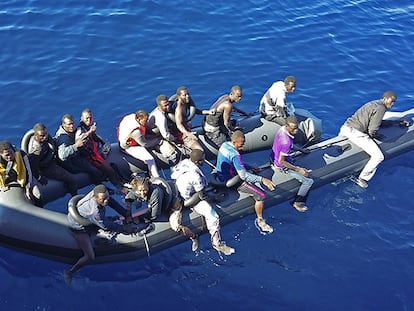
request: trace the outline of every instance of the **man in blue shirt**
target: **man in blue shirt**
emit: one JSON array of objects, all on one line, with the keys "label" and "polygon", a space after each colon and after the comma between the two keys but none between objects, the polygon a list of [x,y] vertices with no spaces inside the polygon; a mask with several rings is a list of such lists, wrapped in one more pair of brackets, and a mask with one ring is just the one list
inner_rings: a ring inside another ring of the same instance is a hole
[{"label": "man in blue shirt", "polygon": [[240,177],[239,187],[236,189],[240,192],[248,193],[254,198],[255,202],[254,208],[257,216],[255,223],[261,233],[266,234],[273,232],[273,228],[269,225],[268,225],[263,217],[264,200],[266,195],[263,191],[254,185],[254,183],[259,182],[263,183],[269,190],[274,190],[275,184],[269,179],[251,173],[247,171],[239,153],[242,150],[245,143],[245,136],[240,130],[236,130],[231,136],[231,142],[224,142],[219,149],[217,160],[217,177],[220,182],[225,182],[237,175]]}]

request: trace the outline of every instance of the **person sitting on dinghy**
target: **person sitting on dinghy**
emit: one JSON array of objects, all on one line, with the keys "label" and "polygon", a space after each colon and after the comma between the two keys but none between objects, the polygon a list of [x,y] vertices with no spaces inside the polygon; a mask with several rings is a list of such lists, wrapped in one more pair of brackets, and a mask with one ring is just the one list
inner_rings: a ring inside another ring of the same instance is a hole
[{"label": "person sitting on dinghy", "polygon": [[[148,130],[147,125],[147,119],[144,113],[140,110],[136,112],[123,117],[118,127],[118,139],[120,147],[128,154],[135,158],[144,162],[148,166],[149,174],[153,177],[159,177],[158,168],[154,158],[151,154],[142,143],[144,142],[143,138],[147,133]],[[162,142],[161,140],[157,140],[158,144]],[[142,144],[137,140],[141,139],[141,143]],[[147,142],[146,142],[148,147],[148,140]]]},{"label": "person sitting on dinghy", "polygon": [[10,187],[17,186],[25,189],[26,197],[33,202],[33,204],[39,207],[44,207],[41,198],[41,193],[32,173],[29,160],[24,151],[15,149],[9,141],[2,141],[0,144],[0,191],[6,191],[10,189]]},{"label": "person sitting on dinghy", "polygon": [[[113,220],[113,217],[106,217],[105,214],[107,204],[121,215],[127,217],[127,212],[120,204],[110,197],[107,188],[102,184],[98,184],[94,189],[84,196],[76,196],[69,201],[68,212],[67,216],[70,232],[71,232],[83,254],[71,268],[64,271],[64,276],[67,283],[71,284],[73,274],[83,266],[95,260],[95,252],[89,234],[96,231],[96,229],[101,229],[108,232],[112,232],[130,234],[138,232],[136,226],[127,226],[123,225],[118,222]],[[76,211],[72,211],[75,207]]]},{"label": "person sitting on dinghy", "polygon": [[56,132],[55,137],[58,153],[59,164],[71,173],[87,173],[94,184],[99,184],[104,178],[103,174],[94,166],[87,161],[85,157],[81,156],[80,152],[80,148],[84,146],[87,142],[87,136],[83,135],[77,139],[75,137],[75,124],[73,116],[69,114],[64,114],[61,120],[61,125]]},{"label": "person sitting on dinghy", "polygon": [[179,152],[171,143],[166,140],[158,133],[157,134],[153,124],[148,124],[149,115],[146,111],[142,110],[136,111],[136,119],[139,125],[130,135],[129,139],[131,143],[135,143],[149,150],[155,151],[161,154],[168,162],[171,166],[177,163],[179,159]]},{"label": "person sitting on dinghy", "polygon": [[117,172],[113,168],[106,160],[101,152],[100,148],[100,144],[104,150],[110,151],[110,144],[106,142],[98,135],[96,131],[97,129],[91,109],[84,109],[81,114],[80,121],[75,133],[75,139],[78,139],[82,137],[86,136],[86,142],[83,146],[79,147],[79,151],[81,156],[85,157],[89,163],[100,170],[109,180],[114,186],[118,188],[122,188],[122,184],[121,179]]},{"label": "person sitting on dinghy", "polygon": [[184,207],[190,208],[205,218],[207,227],[211,237],[211,242],[214,249],[227,255],[230,255],[235,252],[234,248],[229,247],[221,240],[220,231],[219,216],[215,210],[208,201],[209,199],[205,191],[207,185],[207,181],[200,167],[204,162],[205,158],[203,150],[195,149],[190,152],[190,159],[184,159],[172,168],[171,178],[176,180],[176,185],[181,196],[184,200]]},{"label": "person sitting on dinghy", "polygon": [[[284,127],[286,118],[290,115],[294,115],[294,108],[292,104],[289,105],[286,101],[287,93],[293,93],[296,89],[296,78],[293,76],[288,76],[282,81],[278,81],[273,83],[263,96],[260,102],[259,110],[263,118],[269,121],[274,122]],[[314,123],[313,118],[307,118],[299,123],[299,127],[294,140],[295,143],[303,145],[310,145],[319,142],[321,134],[320,131]]]},{"label": "person sitting on dinghy", "polygon": [[238,128],[232,124],[231,116],[231,112],[234,111],[239,113],[245,116],[249,116],[249,114],[235,107],[234,103],[239,103],[242,97],[242,89],[239,85],[234,85],[231,89],[229,94],[223,95],[217,99],[215,103],[211,106],[210,110],[214,111],[216,113],[206,115],[204,119],[203,129],[205,134],[216,146],[218,148],[226,141],[230,140],[231,133]]},{"label": "person sitting on dinghy", "polygon": [[214,109],[207,110],[203,110],[197,109],[194,102],[190,96],[189,92],[187,87],[182,86],[177,89],[176,94],[169,99],[169,112],[170,110],[169,116],[172,121],[172,126],[171,131],[177,139],[177,141],[184,145],[191,150],[198,149],[202,150],[202,147],[198,141],[197,137],[191,130],[191,125],[190,121],[194,114],[207,115],[214,115],[215,113]]},{"label": "person sitting on dinghy", "polygon": [[293,207],[298,211],[303,212],[308,209],[305,204],[309,191],[314,181],[309,176],[310,171],[307,169],[293,164],[290,160],[289,155],[292,150],[294,137],[298,132],[298,119],[294,116],[290,116],[286,118],[286,124],[279,129],[275,136],[271,152],[272,168],[275,170],[287,173],[291,176],[299,181],[301,185],[293,202],[292,203]]},{"label": "person sitting on dinghy", "polygon": [[173,121],[167,116],[170,111],[170,103],[166,95],[161,94],[156,97],[157,107],[149,114],[148,125],[156,131],[159,132],[163,139],[167,141],[171,144],[177,146],[182,154],[186,154],[192,145],[192,140],[188,139],[183,141],[183,137],[178,137],[170,130],[174,129]]},{"label": "person sitting on dinghy", "polygon": [[[142,219],[146,222],[150,222],[156,220],[161,214],[163,212],[169,215],[169,222],[172,230],[176,232],[181,232],[183,236],[189,238],[192,242],[192,250],[195,251],[198,247],[197,235],[189,228],[181,224],[181,218],[182,200],[173,191],[167,182],[160,178],[155,179],[151,182],[148,178],[144,178],[138,175],[135,175],[130,184],[132,188],[125,197],[125,201],[128,212],[128,219]],[[139,207],[143,201],[147,203],[147,209],[144,214],[138,212],[139,216],[135,213],[131,215],[131,205],[138,202]]]},{"label": "person sitting on dinghy", "polygon": [[33,175],[41,184],[45,185],[48,183],[48,179],[54,179],[63,182],[69,193],[73,196],[77,194],[78,185],[75,176],[59,165],[58,166],[56,155],[56,143],[49,134],[45,125],[41,123],[36,123],[33,128],[33,135],[31,136],[27,147],[28,155]]},{"label": "person sitting on dinghy", "polygon": [[231,137],[231,141],[223,143],[219,150],[217,158],[216,171],[213,177],[217,182],[222,183],[227,187],[238,186],[237,190],[240,192],[246,193],[252,196],[255,201],[254,209],[257,217],[255,223],[259,231],[264,234],[271,233],[273,232],[273,228],[269,225],[268,225],[263,217],[264,201],[266,194],[253,183],[257,182],[262,183],[271,191],[275,190],[275,185],[270,179],[248,172],[242,160],[240,153],[245,143],[245,137],[242,131],[236,130]]}]

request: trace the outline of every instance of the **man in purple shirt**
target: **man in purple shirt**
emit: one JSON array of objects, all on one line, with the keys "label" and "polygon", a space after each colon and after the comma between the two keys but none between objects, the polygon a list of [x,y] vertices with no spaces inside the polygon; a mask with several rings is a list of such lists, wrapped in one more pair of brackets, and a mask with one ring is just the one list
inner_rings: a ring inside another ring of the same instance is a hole
[{"label": "man in purple shirt", "polygon": [[309,190],[314,182],[312,178],[308,177],[310,172],[308,169],[294,165],[289,157],[293,144],[294,137],[298,131],[298,119],[294,116],[289,116],[286,120],[286,124],[280,128],[275,136],[271,154],[274,170],[283,171],[299,181],[301,185],[295,198],[292,204],[295,209],[301,212],[305,212],[308,208],[305,204]]}]

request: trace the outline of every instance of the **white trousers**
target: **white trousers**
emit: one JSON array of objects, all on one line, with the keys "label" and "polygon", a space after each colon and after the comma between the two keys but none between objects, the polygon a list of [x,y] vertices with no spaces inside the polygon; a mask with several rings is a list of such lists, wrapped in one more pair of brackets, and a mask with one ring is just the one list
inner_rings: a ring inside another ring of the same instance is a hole
[{"label": "white trousers", "polygon": [[384,156],[382,152],[378,146],[375,142],[369,135],[359,131],[353,128],[343,125],[340,129],[339,136],[344,136],[348,138],[352,142],[363,150],[370,155],[370,160],[366,164],[362,170],[359,176],[362,180],[368,181],[373,177],[376,171],[378,165],[384,160]]},{"label": "white trousers", "polygon": [[130,147],[125,149],[126,152],[133,157],[144,162],[148,167],[150,173],[152,177],[159,177],[158,169],[155,160],[145,147],[139,146],[132,146]]},{"label": "white trousers", "polygon": [[212,245],[217,245],[220,243],[221,239],[219,231],[220,230],[219,221],[219,216],[213,207],[206,201],[202,200],[197,204],[193,207],[193,210],[204,217],[206,221],[207,228],[209,232],[211,237],[211,241]]}]

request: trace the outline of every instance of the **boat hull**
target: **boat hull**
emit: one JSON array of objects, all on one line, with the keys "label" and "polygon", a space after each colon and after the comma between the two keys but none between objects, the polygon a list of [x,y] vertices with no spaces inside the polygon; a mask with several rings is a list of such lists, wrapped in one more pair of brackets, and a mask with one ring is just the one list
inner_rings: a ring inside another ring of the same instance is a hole
[{"label": "boat hull", "polygon": [[[18,188],[12,188],[8,191],[0,193],[0,239],[3,245],[40,256],[65,262],[74,262],[81,254],[75,241],[68,229],[66,214],[35,207],[25,199],[22,189]],[[358,172],[368,162],[368,155],[358,147],[343,137],[335,137],[311,146],[309,154],[295,153],[294,158],[296,164],[313,170],[311,174],[315,181],[313,188],[319,187]],[[126,260],[132,260],[144,257],[170,247],[186,240],[183,236],[171,230],[166,216],[162,216],[154,224],[154,230],[143,236],[119,234],[110,236],[92,233],[91,237],[96,254],[96,263]],[[261,169],[260,175],[271,178],[277,186],[274,191],[265,191],[267,195],[264,203],[267,208],[292,199],[298,190],[299,183],[287,174],[280,172],[274,172],[266,162],[270,152],[266,151],[259,154],[264,163]],[[233,189],[217,189],[216,194],[224,192],[226,196],[225,200],[216,204],[221,224],[224,225],[254,212],[254,200],[250,197],[240,193]],[[407,152],[414,150],[414,126],[404,127],[396,125],[379,129],[387,138],[379,144],[387,160]],[[202,219],[196,213],[187,211],[183,215],[183,223],[199,233],[205,232]],[[414,115],[414,108],[406,112],[389,114],[387,118],[399,118],[412,119]],[[59,183],[51,183],[45,194],[49,195],[48,199],[52,200],[56,195]],[[124,168],[121,164],[126,161],[118,159],[115,164],[119,165],[118,169],[130,173],[131,169],[126,163]],[[80,174],[79,178],[85,185],[89,183],[86,177]],[[118,152],[115,144],[111,152]]]}]

